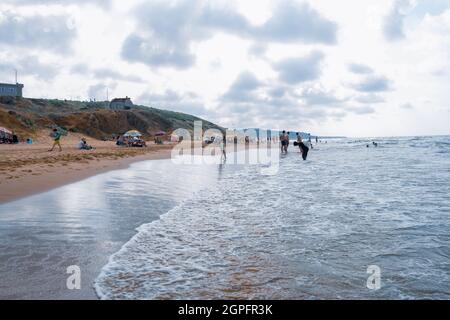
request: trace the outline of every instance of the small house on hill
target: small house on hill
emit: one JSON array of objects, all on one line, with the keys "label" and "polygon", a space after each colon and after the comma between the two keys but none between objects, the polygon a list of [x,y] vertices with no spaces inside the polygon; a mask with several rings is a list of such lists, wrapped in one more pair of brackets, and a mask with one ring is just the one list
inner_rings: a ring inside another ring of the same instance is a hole
[{"label": "small house on hill", "polygon": [[22,93],[24,86],[23,84],[15,83],[17,84],[12,84],[0,83],[0,96],[7,96],[22,97]]},{"label": "small house on hill", "polygon": [[109,108],[113,110],[119,110],[128,109],[134,106],[130,98],[128,97],[124,98],[117,98],[113,99],[110,103]]}]

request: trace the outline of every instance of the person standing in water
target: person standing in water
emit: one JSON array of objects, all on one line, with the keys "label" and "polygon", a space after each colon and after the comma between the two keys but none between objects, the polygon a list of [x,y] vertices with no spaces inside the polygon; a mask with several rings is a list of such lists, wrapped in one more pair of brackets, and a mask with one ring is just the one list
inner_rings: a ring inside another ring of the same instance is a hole
[{"label": "person standing in water", "polygon": [[281,153],[283,153],[287,154],[288,146],[288,139],[289,139],[286,133],[287,132],[283,130],[282,134],[280,135],[281,149]]},{"label": "person standing in water", "polygon": [[52,148],[48,151],[50,152],[53,151],[55,146],[58,145],[60,153],[62,150],[62,148],[60,142],[61,137],[61,133],[55,128],[54,130],[53,128],[52,136],[54,140]]},{"label": "person standing in water", "polygon": [[297,143],[299,147],[300,151],[302,155],[303,160],[306,160],[308,155],[309,149],[303,142],[301,137],[299,133],[297,133]]},{"label": "person standing in water", "polygon": [[226,137],[225,134],[222,138],[222,139],[220,143],[221,152],[222,152],[221,156],[221,160],[225,161],[225,163],[227,159],[226,148]]}]

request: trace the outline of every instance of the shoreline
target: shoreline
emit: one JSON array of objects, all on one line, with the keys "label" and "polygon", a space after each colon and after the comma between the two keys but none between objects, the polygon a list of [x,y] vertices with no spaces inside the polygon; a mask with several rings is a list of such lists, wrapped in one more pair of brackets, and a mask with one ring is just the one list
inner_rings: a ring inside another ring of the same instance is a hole
[{"label": "shoreline", "polygon": [[[61,156],[67,158],[73,156],[73,150],[69,148],[69,154],[63,151],[60,155],[57,151],[47,154],[56,158],[55,163],[43,163],[19,166],[15,172],[19,171],[20,175],[15,175],[6,176],[5,172],[0,172],[0,187],[2,191],[0,194],[0,205],[8,203],[38,194],[86,179],[90,177],[110,171],[128,168],[132,163],[150,160],[154,160],[169,159],[171,155],[172,145],[156,146],[152,145],[144,149],[117,149],[117,151],[124,151],[124,154],[101,154],[97,158],[95,153],[76,150],[83,158],[75,157],[74,159],[62,160],[56,157]],[[0,153],[4,153],[1,148]],[[10,165],[14,165],[13,161]]]},{"label": "shoreline", "polygon": [[[128,168],[132,163],[150,160],[170,159],[172,150],[175,145],[171,144],[160,145],[150,144],[145,148],[129,148],[119,147],[110,141],[92,140],[96,149],[90,150],[80,150],[63,145],[63,152],[56,151],[48,152],[48,146],[52,145],[50,141],[40,142],[30,146],[25,144],[15,145],[0,145],[0,189],[0,205],[12,202],[31,196],[42,193],[110,171]],[[73,146],[79,137],[74,133],[68,140]],[[252,144],[244,148],[255,148],[256,146]],[[191,145],[191,152],[195,149],[195,145]]]}]

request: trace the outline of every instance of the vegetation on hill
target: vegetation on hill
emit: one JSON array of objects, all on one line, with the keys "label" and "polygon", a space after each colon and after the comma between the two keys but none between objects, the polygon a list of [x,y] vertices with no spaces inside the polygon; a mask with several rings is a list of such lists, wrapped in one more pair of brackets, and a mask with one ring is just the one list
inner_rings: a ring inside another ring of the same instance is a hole
[{"label": "vegetation on hill", "polygon": [[194,121],[202,121],[204,130],[212,128],[223,130],[220,126],[210,122],[188,114],[142,106],[136,106],[126,110],[109,110],[107,102],[89,102],[62,100],[34,99],[7,97],[0,97],[0,125],[12,130],[22,138],[35,135],[39,130],[59,127],[70,132],[78,132],[99,139],[109,139],[113,135],[121,134],[132,129],[140,130],[145,136],[150,137],[159,131],[171,132],[176,129],[182,128],[192,131],[194,126]]}]

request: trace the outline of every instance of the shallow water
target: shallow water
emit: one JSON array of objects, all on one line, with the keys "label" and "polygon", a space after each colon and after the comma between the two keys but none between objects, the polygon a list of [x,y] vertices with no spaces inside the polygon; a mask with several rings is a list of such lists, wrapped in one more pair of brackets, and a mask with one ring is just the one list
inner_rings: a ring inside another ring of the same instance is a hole
[{"label": "shallow water", "polygon": [[[183,298],[204,299],[218,298],[231,299],[348,299],[417,299],[421,298],[450,299],[450,137],[417,137],[413,138],[394,138],[378,141],[381,146],[366,148],[370,140],[337,140],[318,145],[310,154],[308,161],[302,162],[297,151],[281,157],[279,174],[269,176],[262,175],[259,166],[247,166],[240,170],[224,170],[217,184],[212,184],[152,222],[141,226],[138,233],[112,257],[97,279],[96,289],[101,298],[130,299],[179,299]],[[373,290],[367,288],[367,267],[377,265],[381,271],[381,289]]]},{"label": "shallow water", "polygon": [[[156,219],[185,199],[191,197],[195,191],[217,181],[218,171],[215,167],[185,166],[177,166],[166,160],[156,160],[133,164],[130,168],[106,173],[44,193],[0,206],[0,299],[97,299],[92,285],[102,268],[108,261],[108,257],[116,251],[135,234],[135,229],[142,224]],[[81,290],[68,290],[66,285],[67,267],[75,264],[81,268]]]},{"label": "shallow water", "polygon": [[[0,297],[9,299],[20,298],[95,298],[93,287],[94,279],[97,294],[103,298],[124,299],[236,298],[267,299],[345,299],[416,298],[449,299],[450,292],[450,137],[416,137],[379,139],[380,147],[365,147],[372,140],[358,139],[331,140],[316,147],[304,163],[292,145],[289,154],[280,159],[280,171],[274,175],[262,175],[259,165],[236,167],[230,163],[223,165],[176,165],[167,160],[136,163],[131,168],[104,174],[42,194],[0,206]],[[67,290],[66,285],[66,268],[71,265],[79,265],[82,273],[82,290]],[[367,267],[376,264],[381,270],[381,290],[371,290],[366,287]]]}]

